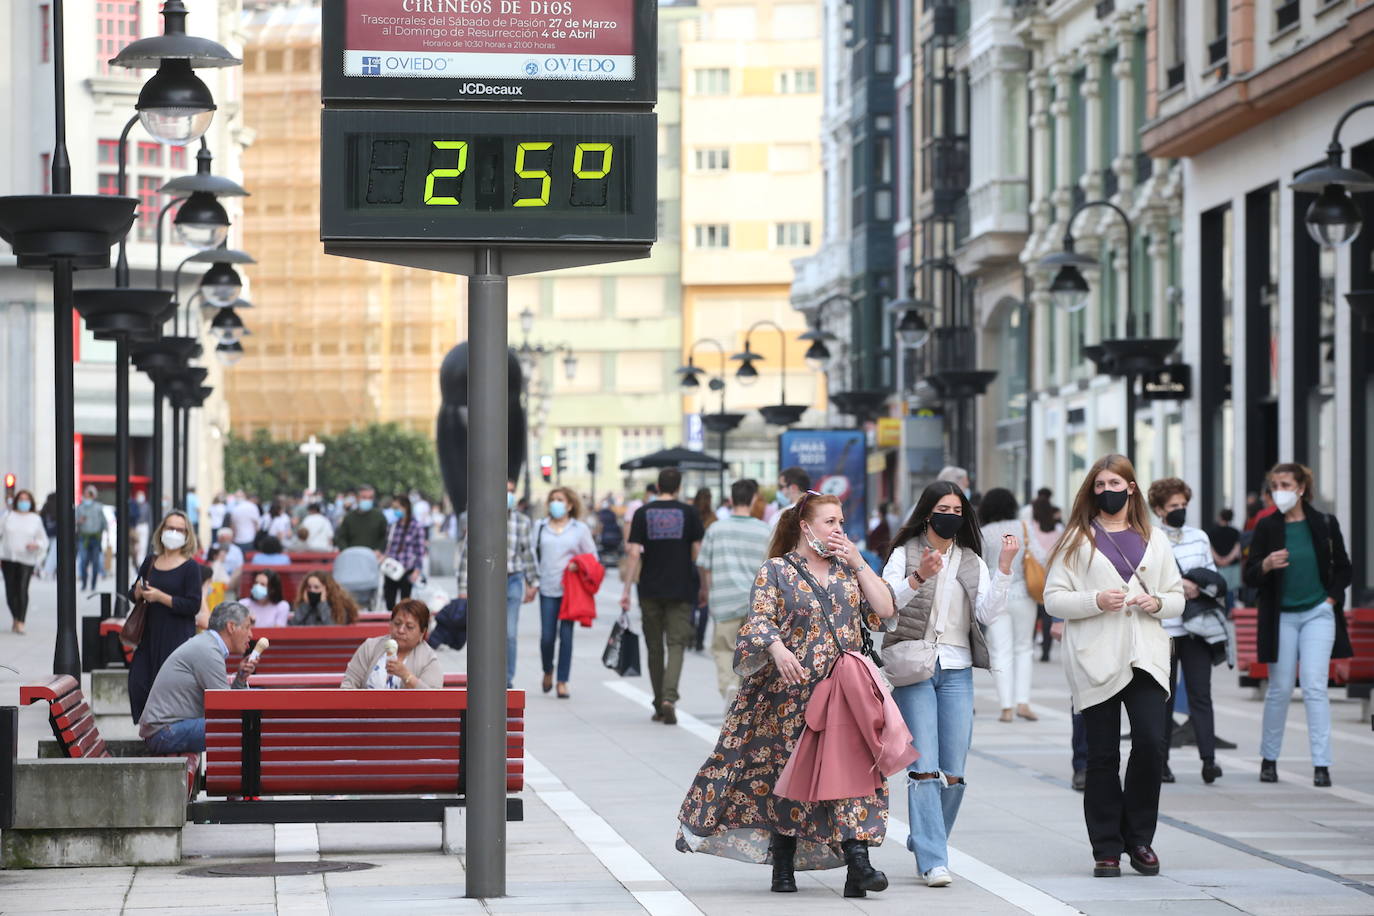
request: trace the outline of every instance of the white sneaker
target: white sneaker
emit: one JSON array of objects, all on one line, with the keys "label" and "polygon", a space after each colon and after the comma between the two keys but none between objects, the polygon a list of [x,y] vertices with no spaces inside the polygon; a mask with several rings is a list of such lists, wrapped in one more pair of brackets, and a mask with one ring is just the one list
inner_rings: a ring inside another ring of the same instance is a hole
[{"label": "white sneaker", "polygon": [[928,887],[944,887],[949,886],[952,882],[952,876],[947,867],[941,866],[937,866],[925,873],[923,877]]}]

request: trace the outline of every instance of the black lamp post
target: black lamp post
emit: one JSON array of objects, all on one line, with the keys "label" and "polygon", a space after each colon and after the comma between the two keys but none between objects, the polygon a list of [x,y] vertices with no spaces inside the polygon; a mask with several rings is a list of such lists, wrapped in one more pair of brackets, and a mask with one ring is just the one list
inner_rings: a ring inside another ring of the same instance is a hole
[{"label": "black lamp post", "polygon": [[[526,417],[531,417],[530,400],[530,382],[543,355],[563,354],[562,363],[566,379],[570,381],[575,378],[578,358],[567,342],[551,345],[530,341],[529,336],[534,327],[535,313],[527,306],[518,314],[522,335],[522,343],[515,351],[521,370],[522,391],[521,395]],[[523,497],[527,505],[531,502],[531,458],[533,451],[527,444],[527,457],[524,464],[523,487]],[[542,407],[534,423],[529,424],[527,435],[533,439],[536,425],[541,430],[546,418],[546,408]]]},{"label": "black lamp post", "polygon": [[66,144],[65,117],[65,81],[64,0],[52,0],[52,21],[55,131],[51,171],[51,194],[0,197],[0,237],[10,244],[20,268],[53,271],[54,392],[54,452],[58,500],[57,537],[57,630],[52,671],[80,678],[81,669],[76,624],[76,532],[74,510],[75,495],[72,328],[74,303],[73,274],[76,269],[103,269],[109,267],[111,246],[129,230],[138,200],[126,196],[72,195],[70,162]]},{"label": "black lamp post", "polygon": [[696,349],[703,345],[710,345],[718,351],[720,356],[720,374],[709,378],[708,387],[710,391],[718,392],[720,396],[719,410],[715,413],[702,413],[703,426],[709,431],[717,433],[720,438],[720,491],[724,494],[726,469],[725,456],[727,434],[740,425],[745,415],[741,413],[727,413],[725,409],[725,382],[724,377],[727,366],[726,351],[719,341],[711,338],[702,338],[694,342],[689,351],[687,364],[675,371],[681,376],[680,385],[685,395],[692,393],[700,387],[700,376],[706,371],[695,365],[694,357]]},{"label": "black lamp post", "polygon": [[1138,328],[1134,299],[1133,266],[1134,260],[1133,223],[1122,209],[1106,200],[1093,200],[1079,205],[1069,217],[1062,249],[1039,260],[1038,266],[1044,269],[1057,269],[1049,287],[1056,304],[1072,312],[1085,308],[1090,287],[1079,269],[1098,265],[1097,259],[1076,252],[1072,226],[1077,216],[1087,208],[1106,207],[1118,215],[1125,226],[1127,267],[1126,298],[1126,338],[1103,338],[1096,356],[1085,348],[1084,353],[1095,361],[1101,370],[1123,378],[1125,383],[1125,414],[1127,457],[1134,464],[1136,456],[1135,413],[1135,383],[1137,376],[1163,366],[1166,358],[1178,347],[1177,338],[1153,338],[1146,336],[1148,329]]},{"label": "black lamp post", "polygon": [[763,360],[761,355],[752,351],[750,344],[751,334],[760,327],[769,326],[778,332],[780,340],[780,403],[759,408],[760,413],[769,425],[787,427],[799,422],[806,409],[806,405],[789,405],[786,400],[786,358],[787,336],[783,328],[771,320],[764,319],[755,322],[746,332],[744,350],[730,358],[741,363],[734,376],[742,384],[749,385],[758,379],[758,373],[755,363]]}]

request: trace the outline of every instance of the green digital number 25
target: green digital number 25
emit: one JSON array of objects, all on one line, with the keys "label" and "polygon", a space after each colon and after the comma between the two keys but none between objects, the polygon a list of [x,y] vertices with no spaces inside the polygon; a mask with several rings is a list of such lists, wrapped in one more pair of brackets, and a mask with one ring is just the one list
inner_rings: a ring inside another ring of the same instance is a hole
[{"label": "green digital number 25", "polygon": [[457,154],[456,166],[437,168],[430,171],[426,178],[424,193],[424,204],[429,205],[448,205],[457,206],[461,201],[455,192],[455,196],[435,196],[434,187],[436,179],[461,179],[466,169],[468,146],[467,141],[446,141],[434,140],[433,145],[436,150],[455,150]]}]

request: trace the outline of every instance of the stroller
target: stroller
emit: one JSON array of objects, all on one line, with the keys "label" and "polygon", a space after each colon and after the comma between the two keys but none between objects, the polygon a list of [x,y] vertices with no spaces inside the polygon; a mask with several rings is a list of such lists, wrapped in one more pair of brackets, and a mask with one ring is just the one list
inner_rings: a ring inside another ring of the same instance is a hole
[{"label": "stroller", "polygon": [[378,597],[380,578],[380,564],[371,548],[356,545],[339,552],[334,561],[332,573],[334,578],[340,586],[351,594],[362,612],[371,611]]}]

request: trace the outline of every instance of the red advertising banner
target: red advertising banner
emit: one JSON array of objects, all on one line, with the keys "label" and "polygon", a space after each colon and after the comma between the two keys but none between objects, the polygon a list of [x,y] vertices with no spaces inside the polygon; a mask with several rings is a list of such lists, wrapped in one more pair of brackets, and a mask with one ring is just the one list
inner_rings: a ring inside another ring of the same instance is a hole
[{"label": "red advertising banner", "polygon": [[522,80],[631,80],[635,78],[634,0],[344,0],[344,67],[346,76]]}]

